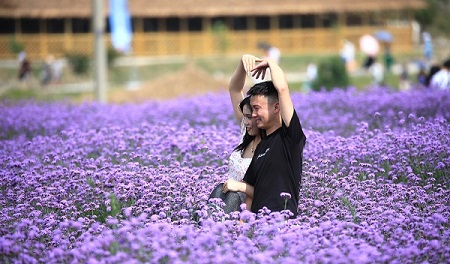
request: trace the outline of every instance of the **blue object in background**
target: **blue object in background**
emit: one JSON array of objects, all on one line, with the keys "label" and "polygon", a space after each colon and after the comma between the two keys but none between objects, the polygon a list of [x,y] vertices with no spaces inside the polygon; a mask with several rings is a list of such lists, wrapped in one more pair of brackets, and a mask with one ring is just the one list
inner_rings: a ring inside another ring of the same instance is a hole
[{"label": "blue object in background", "polygon": [[387,42],[388,43],[393,42],[393,36],[390,32],[383,30],[382,30],[375,32],[375,34],[374,35],[376,39],[383,42]]},{"label": "blue object in background", "polygon": [[130,52],[132,35],[131,20],[127,4],[127,0],[109,0],[109,10],[110,12],[109,19],[111,31],[111,36],[113,47],[118,51],[124,53]]},{"label": "blue object in background", "polygon": [[427,32],[424,32],[422,36],[423,36],[424,48],[424,53],[425,59],[430,62],[433,56],[433,47],[431,35]]}]

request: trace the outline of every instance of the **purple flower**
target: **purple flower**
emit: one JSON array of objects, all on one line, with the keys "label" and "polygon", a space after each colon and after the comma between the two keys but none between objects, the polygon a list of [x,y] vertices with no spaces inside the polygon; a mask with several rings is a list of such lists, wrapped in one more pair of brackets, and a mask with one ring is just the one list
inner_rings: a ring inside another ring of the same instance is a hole
[{"label": "purple flower", "polygon": [[281,197],[286,200],[291,199],[291,194],[290,193],[282,192],[280,193],[280,197]]}]

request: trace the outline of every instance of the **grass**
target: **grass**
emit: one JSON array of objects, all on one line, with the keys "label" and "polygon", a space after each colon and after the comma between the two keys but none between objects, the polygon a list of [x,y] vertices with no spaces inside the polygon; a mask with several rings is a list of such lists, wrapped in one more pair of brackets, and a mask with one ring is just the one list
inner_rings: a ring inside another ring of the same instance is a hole
[{"label": "grass", "polygon": [[142,81],[146,81],[154,79],[169,73],[178,71],[183,68],[184,64],[178,63],[169,63],[171,64],[155,65],[150,65],[138,67],[139,66],[131,67],[112,67],[109,71],[108,76],[110,84],[114,86],[124,86],[127,82],[137,80]]},{"label": "grass", "polygon": [[[110,89],[122,89],[127,86],[130,82],[137,81],[143,82],[153,80],[159,77],[179,71],[188,64],[192,64],[196,67],[207,72],[212,75],[219,75],[228,78],[232,75],[241,56],[209,56],[207,57],[199,57],[187,58],[182,62],[178,61],[142,66],[135,66],[127,67],[121,66],[111,67],[108,71],[108,79]],[[23,88],[17,81],[17,69],[1,69],[0,76],[4,83],[9,83],[9,89],[5,92],[0,92],[0,100],[5,99],[11,100],[34,99],[44,101],[51,101],[67,99],[72,101],[79,102],[86,100],[90,100],[94,98],[94,92],[80,92],[54,93],[46,91],[46,87],[41,87],[39,83],[39,75],[40,65],[38,61],[33,68],[33,81],[28,89]],[[312,62],[318,64],[321,60],[330,55],[306,55],[286,54],[281,57],[280,66],[288,73],[304,73],[308,64]],[[369,74],[365,74],[360,76],[351,76],[350,81],[350,85],[362,90],[373,82]],[[78,76],[66,69],[63,82],[68,83],[80,83],[92,81],[92,72],[84,76]],[[414,54],[394,54],[397,63],[409,62],[421,55],[414,52]],[[386,75],[385,84],[395,88],[399,88],[399,76],[389,74]],[[303,81],[299,80],[295,80],[290,83],[291,90],[296,91],[305,91],[305,85]],[[356,61],[360,62],[364,59],[359,54]]]}]

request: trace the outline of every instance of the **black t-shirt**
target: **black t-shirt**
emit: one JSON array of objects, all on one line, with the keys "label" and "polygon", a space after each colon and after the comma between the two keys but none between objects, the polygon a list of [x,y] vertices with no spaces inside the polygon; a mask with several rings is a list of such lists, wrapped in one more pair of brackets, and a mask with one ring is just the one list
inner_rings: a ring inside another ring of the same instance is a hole
[{"label": "black t-shirt", "polygon": [[[255,151],[254,156],[245,175],[243,180],[254,187],[254,194],[251,211],[256,213],[265,206],[272,211],[280,211],[286,209],[290,210],[296,218],[297,212],[302,170],[302,162],[303,150],[306,140],[299,119],[295,110],[292,117],[289,127],[284,124],[277,130],[261,140]],[[285,199],[279,195],[284,192],[291,195],[285,209]]]}]

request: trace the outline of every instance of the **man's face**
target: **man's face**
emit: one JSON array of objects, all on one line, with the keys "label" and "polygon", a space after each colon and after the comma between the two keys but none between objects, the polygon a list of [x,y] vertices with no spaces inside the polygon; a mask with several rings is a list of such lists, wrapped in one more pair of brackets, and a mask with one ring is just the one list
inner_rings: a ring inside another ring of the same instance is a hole
[{"label": "man's face", "polygon": [[256,126],[261,129],[268,129],[274,117],[275,112],[275,108],[274,104],[269,104],[268,100],[269,99],[264,96],[260,95],[253,95],[250,100],[252,108],[252,117],[255,121],[256,122]]}]

